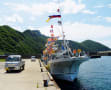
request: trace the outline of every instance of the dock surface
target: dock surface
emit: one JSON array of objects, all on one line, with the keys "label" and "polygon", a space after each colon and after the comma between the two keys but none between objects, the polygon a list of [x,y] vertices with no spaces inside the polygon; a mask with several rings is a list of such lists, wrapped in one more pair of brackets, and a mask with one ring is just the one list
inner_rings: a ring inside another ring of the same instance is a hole
[{"label": "dock surface", "polygon": [[[5,72],[3,65],[4,67],[4,63],[2,62],[0,62],[0,64],[2,67],[0,69],[0,90],[61,90],[59,89],[55,86],[55,85],[53,81],[48,80],[50,84],[48,87],[44,87],[44,79],[48,79],[47,73],[46,71],[42,72],[41,71],[40,62],[37,58],[36,62],[31,62],[31,60],[29,59],[25,59],[25,70],[24,70],[20,72],[14,72],[6,73],[6,70]],[[44,66],[43,68],[45,68]]]}]

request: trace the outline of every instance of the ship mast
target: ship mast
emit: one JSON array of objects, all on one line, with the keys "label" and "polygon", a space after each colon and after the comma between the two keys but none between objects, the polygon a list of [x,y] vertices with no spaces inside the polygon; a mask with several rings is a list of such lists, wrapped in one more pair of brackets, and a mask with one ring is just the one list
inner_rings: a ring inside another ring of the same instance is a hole
[{"label": "ship mast", "polygon": [[68,46],[68,42],[66,42],[65,37],[65,36],[62,23],[62,18],[60,5],[60,0],[58,0],[58,11],[57,9],[58,12],[61,16],[60,20],[59,18],[60,22],[59,20],[58,23],[61,27],[63,39],[63,44],[66,51],[67,49],[69,56],[71,52],[72,55],[72,52]]},{"label": "ship mast", "polygon": [[60,1],[58,0],[58,7],[57,11],[61,16],[61,17],[58,21],[58,23],[61,27],[62,32],[63,42],[65,48],[66,50],[67,44],[66,46],[65,36],[63,28],[62,20],[61,10],[60,5]]}]

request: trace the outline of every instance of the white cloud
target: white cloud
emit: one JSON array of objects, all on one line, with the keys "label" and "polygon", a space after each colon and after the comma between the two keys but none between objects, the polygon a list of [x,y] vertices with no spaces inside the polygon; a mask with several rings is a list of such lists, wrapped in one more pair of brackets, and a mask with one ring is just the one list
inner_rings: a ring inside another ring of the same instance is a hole
[{"label": "white cloud", "polygon": [[20,10],[26,11],[30,8],[26,5],[24,4],[10,3],[4,3],[5,6],[8,6],[14,9],[15,10],[21,11]]},{"label": "white cloud", "polygon": [[[111,27],[106,27],[99,25],[91,25],[89,24],[75,23],[70,24],[72,23],[66,23],[65,26],[65,32],[68,33],[66,34],[70,36],[66,37],[70,39],[75,39],[76,38],[77,40],[77,37],[79,41],[80,40],[85,39],[83,40],[88,39],[97,39],[101,38],[99,39],[109,36],[111,36]],[[68,29],[69,32],[67,32]]]},{"label": "white cloud", "polygon": [[108,7],[111,8],[111,4],[108,4]]},{"label": "white cloud", "polygon": [[13,10],[18,11],[22,11],[30,13],[34,15],[43,15],[45,13],[49,13],[55,11],[53,10],[57,11],[55,9],[57,8],[57,4],[52,2],[50,2],[46,4],[42,4],[38,3],[40,4],[35,4],[35,3],[30,5],[24,4],[8,3],[5,3],[5,5],[10,6]]},{"label": "white cloud", "polygon": [[[94,25],[79,23],[72,23],[68,22],[64,24],[64,29],[66,37],[68,40],[81,41],[89,39],[97,41],[101,41],[101,43],[103,39],[104,40],[104,38],[109,37],[111,37],[111,27],[106,27],[99,25]],[[50,27],[46,27],[48,26],[44,27],[43,27],[39,29],[42,33],[49,36],[50,34],[49,29],[50,31]],[[60,35],[59,32],[58,27],[53,29],[55,30],[54,31],[56,35]],[[102,43],[105,44],[104,42]],[[111,42],[109,42],[110,43],[111,45]]]},{"label": "white cloud", "polygon": [[110,49],[111,47],[111,40],[100,40],[102,41],[97,41],[109,47]]},{"label": "white cloud", "polygon": [[22,17],[17,14],[15,14],[11,16],[5,16],[5,20],[6,22],[15,23],[16,22],[23,23],[23,21]]},{"label": "white cloud", "polygon": [[95,8],[104,8],[106,6],[102,5],[98,5],[98,6],[93,7]]},{"label": "white cloud", "polygon": [[96,21],[105,21],[111,23],[111,17],[108,17],[98,16],[94,19],[96,19]]},{"label": "white cloud", "polygon": [[[4,5],[8,6],[14,10],[17,11],[22,11],[30,13],[34,15],[42,15],[48,13],[56,12],[58,7],[58,5],[55,1],[55,0],[53,2],[49,2],[44,4],[45,3],[34,3],[33,5],[33,3],[29,5],[25,4],[22,4],[18,3],[20,4],[14,3],[4,3]],[[63,13],[66,14],[75,13],[73,14],[80,12],[85,8],[85,4],[79,3],[78,5],[75,1],[71,0],[64,0],[64,1],[60,3],[60,7],[64,8],[63,9]],[[81,0],[78,1],[81,2]]]},{"label": "white cloud", "polygon": [[104,18],[107,22],[111,22],[111,17],[106,17]]},{"label": "white cloud", "polygon": [[79,3],[83,2],[81,1],[83,0],[78,0]]},{"label": "white cloud", "polygon": [[33,30],[37,30],[38,27],[32,26],[28,26],[27,29]]},{"label": "white cloud", "polygon": [[31,22],[32,21],[35,21],[36,19],[36,17],[32,17],[34,16],[30,17]]},{"label": "white cloud", "polygon": [[102,16],[98,16],[95,18],[92,19],[97,21],[95,22],[100,22],[104,20],[104,17]]},{"label": "white cloud", "polygon": [[17,26],[11,25],[11,27],[17,30],[22,32],[24,30],[19,26]]},{"label": "white cloud", "polygon": [[97,16],[98,19],[102,18],[102,16]]},{"label": "white cloud", "polygon": [[103,20],[107,22],[111,23],[111,17],[109,17],[97,16],[96,19],[96,21],[103,21]]},{"label": "white cloud", "polygon": [[52,0],[57,3],[60,1],[56,0]]},{"label": "white cloud", "polygon": [[72,0],[66,0],[62,3],[61,4],[62,8],[63,6],[63,13],[67,14],[71,13],[75,13],[73,14],[80,12],[81,12],[81,9],[82,11],[85,7],[85,4],[80,3],[78,4]]},{"label": "white cloud", "polygon": [[88,10],[83,10],[82,12],[86,14],[91,14],[92,15],[96,13],[96,12]]}]

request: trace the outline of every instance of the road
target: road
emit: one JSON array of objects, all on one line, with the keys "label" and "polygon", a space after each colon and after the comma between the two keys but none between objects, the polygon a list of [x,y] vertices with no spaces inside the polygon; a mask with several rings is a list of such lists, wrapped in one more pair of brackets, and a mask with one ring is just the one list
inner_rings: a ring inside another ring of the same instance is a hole
[{"label": "road", "polygon": [[[38,60],[35,61],[37,62],[30,62],[32,61],[27,59],[25,63],[26,63],[25,68],[26,69],[20,72],[16,72],[6,73],[4,69],[4,63],[0,63],[0,90],[44,90],[43,85],[42,87],[43,83],[43,79],[41,71],[40,73],[40,68]],[[40,87],[42,88],[39,88],[37,88],[37,83],[40,83],[38,84],[42,86],[39,86]]]},{"label": "road", "polygon": [[0,70],[4,68],[4,62],[0,62]]}]

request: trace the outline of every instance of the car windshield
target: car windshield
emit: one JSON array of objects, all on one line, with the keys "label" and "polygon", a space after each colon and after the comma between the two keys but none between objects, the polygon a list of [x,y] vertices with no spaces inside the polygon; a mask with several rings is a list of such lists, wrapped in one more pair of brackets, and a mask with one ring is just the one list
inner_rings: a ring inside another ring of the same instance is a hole
[{"label": "car windshield", "polygon": [[5,60],[8,61],[13,61],[11,62],[16,61],[20,61],[18,57],[9,57]]},{"label": "car windshield", "polygon": [[33,58],[35,58],[35,56],[30,57]]}]

